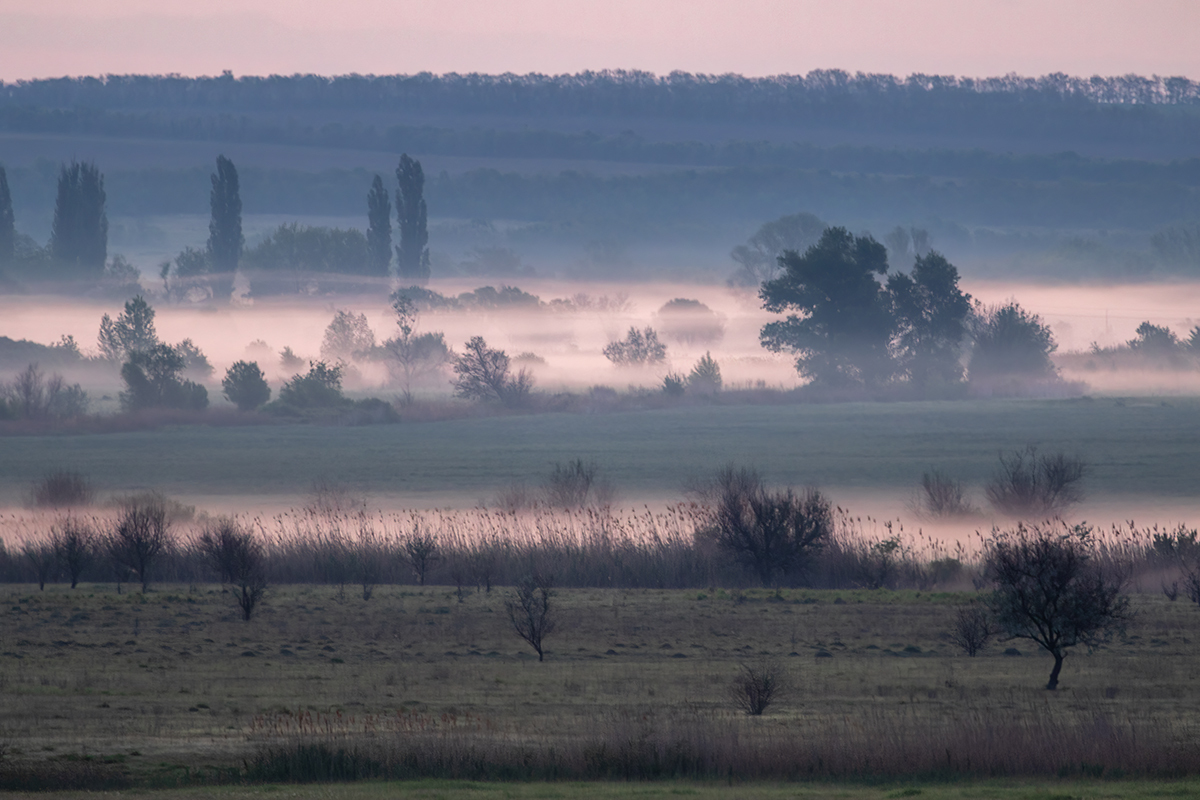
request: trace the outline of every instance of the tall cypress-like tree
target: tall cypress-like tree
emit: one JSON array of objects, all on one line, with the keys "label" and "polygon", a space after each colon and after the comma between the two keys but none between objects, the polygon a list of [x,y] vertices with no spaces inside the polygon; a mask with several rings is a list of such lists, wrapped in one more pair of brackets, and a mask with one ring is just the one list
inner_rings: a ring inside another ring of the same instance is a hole
[{"label": "tall cypress-like tree", "polygon": [[4,167],[0,165],[0,267],[7,266],[13,262],[15,255],[15,233],[14,216],[11,196]]},{"label": "tall cypress-like tree", "polygon": [[107,237],[108,223],[105,208],[106,197],[103,176],[94,163],[72,162],[70,166],[64,164],[60,171],[50,246],[52,257],[69,275],[98,277],[103,271],[107,257]]},{"label": "tall cypress-like tree", "polygon": [[396,208],[400,234],[400,243],[397,247],[397,271],[400,278],[422,284],[430,278],[426,204],[423,198],[424,175],[420,162],[412,159],[406,154],[402,154],[396,173],[399,187],[396,196]]},{"label": "tall cypress-like tree", "polygon": [[387,277],[392,255],[391,205],[388,191],[384,187],[382,177],[376,174],[368,197],[368,217],[369,225],[367,233],[368,254],[369,264],[374,274]]},{"label": "tall cypress-like tree", "polygon": [[237,270],[244,243],[241,214],[242,208],[237,170],[232,161],[220,154],[217,159],[217,171],[212,175],[210,234],[207,244],[207,253],[210,271],[222,277],[213,284],[214,296],[228,298],[232,293],[233,275]]}]

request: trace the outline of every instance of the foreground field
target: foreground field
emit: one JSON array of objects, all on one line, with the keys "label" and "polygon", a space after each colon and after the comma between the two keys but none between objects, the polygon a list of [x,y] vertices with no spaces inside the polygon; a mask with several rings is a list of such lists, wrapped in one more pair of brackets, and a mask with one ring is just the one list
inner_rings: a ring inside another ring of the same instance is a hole
[{"label": "foreground field", "polygon": [[427,505],[472,504],[515,481],[541,481],[554,462],[580,458],[595,461],[624,499],[677,498],[690,478],[704,478],[729,461],[757,466],[772,482],[822,486],[852,492],[913,490],[924,471],[938,467],[978,488],[993,472],[998,452],[1034,444],[1048,451],[1060,449],[1081,455],[1091,466],[1085,488],[1092,496],[1127,502],[1114,519],[1145,518],[1140,511],[1158,499],[1190,500],[1200,479],[1200,428],[1195,425],[1200,400],[1180,398],[1156,401],[1102,398],[1054,401],[988,401],[759,406],[704,406],[656,411],[477,418],[447,422],[347,427],[287,425],[225,428],[193,427],[89,436],[16,436],[0,438],[0,503],[21,503],[31,483],[53,469],[72,469],[88,474],[102,492],[155,488],[196,501],[216,496],[302,495],[318,479],[330,479],[356,491],[405,498]]},{"label": "foreground field", "polygon": [[[1002,645],[977,658],[965,658],[945,638],[954,610],[969,594],[905,592],[562,590],[554,597],[558,621],[544,664],[510,631],[502,588],[458,598],[449,587],[379,587],[369,602],[323,585],[275,588],[252,622],[240,622],[230,597],[213,586],[163,586],[149,593],[116,593],[110,585],[83,585],[78,589],[5,587],[0,622],[0,715],[6,747],[0,770],[10,787],[162,787],[231,780],[309,780],[385,776],[464,778],[829,778],[904,780],[998,775],[1064,777],[1175,776],[1200,772],[1194,744],[1200,709],[1196,607],[1159,596],[1135,596],[1136,617],[1124,636],[1090,656],[1078,651],[1068,658],[1059,692],[1042,690],[1051,660],[1021,642]],[[759,719],[736,712],[727,691],[740,666],[766,656],[783,663],[792,691]],[[427,796],[460,796],[439,784]],[[837,796],[886,796],[866,788]],[[510,796],[544,796],[533,786]]]},{"label": "foreground field", "polygon": [[[286,796],[298,800],[375,800],[400,796],[417,800],[560,800],[574,797],[583,800],[608,800],[618,798],[667,798],[688,797],[700,800],[736,798],[743,800],[820,800],[888,800],[917,797],[927,800],[1061,800],[1091,798],[1098,800],[1146,800],[1197,796],[1200,791],[1200,783],[1194,780],[1101,782],[1072,780],[1034,781],[997,781],[938,783],[909,782],[866,785],[818,783],[753,783],[719,784],[672,781],[648,784],[593,782],[583,783],[492,783],[420,780],[402,782],[371,782],[347,785],[277,785],[222,787],[149,791],[143,790],[106,792],[106,798],[134,797],[143,800],[166,798],[173,800],[249,800],[253,798]],[[14,800],[83,800],[94,797],[94,793],[68,792],[10,794]]]}]

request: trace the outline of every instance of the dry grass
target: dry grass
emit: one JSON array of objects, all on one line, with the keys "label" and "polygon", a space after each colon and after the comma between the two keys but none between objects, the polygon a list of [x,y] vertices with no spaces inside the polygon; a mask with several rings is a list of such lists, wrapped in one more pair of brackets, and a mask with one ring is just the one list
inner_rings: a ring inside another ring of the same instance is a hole
[{"label": "dry grass", "polygon": [[[273,589],[255,620],[241,622],[233,598],[208,585],[163,587],[147,595],[116,595],[110,587],[85,585],[74,591],[10,585],[0,598],[0,718],[5,719],[6,768],[32,770],[88,761],[144,784],[226,779],[248,758],[260,778],[309,777],[325,753],[356,753],[354,776],[533,777],[711,777],[768,778],[923,775],[1178,775],[1199,771],[1192,742],[1200,707],[1193,685],[1195,608],[1157,595],[1135,598],[1138,614],[1126,637],[1094,655],[1072,654],[1057,694],[1041,691],[1049,659],[1032,652],[1013,658],[994,649],[968,660],[945,638],[962,595],[876,592],[559,589],[560,622],[543,663],[508,629],[501,588],[457,599],[452,587],[380,587],[367,602],[324,585]],[[726,690],[740,663],[764,653],[784,660],[795,682],[787,700],[752,720],[729,705]]]}]

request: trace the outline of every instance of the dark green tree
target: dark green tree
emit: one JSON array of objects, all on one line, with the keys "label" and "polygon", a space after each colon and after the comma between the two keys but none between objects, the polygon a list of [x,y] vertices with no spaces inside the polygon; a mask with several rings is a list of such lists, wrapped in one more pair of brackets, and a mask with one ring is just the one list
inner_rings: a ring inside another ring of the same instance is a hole
[{"label": "dark green tree", "polygon": [[0,267],[7,266],[13,262],[15,255],[15,232],[13,206],[5,168],[0,165]]},{"label": "dark green tree", "polygon": [[298,408],[334,408],[344,405],[347,401],[342,392],[342,367],[338,365],[330,365],[323,361],[311,362],[309,372],[303,375],[295,375],[281,387],[279,397],[280,402]]},{"label": "dark green tree", "polygon": [[790,250],[778,259],[784,273],[764,283],[759,293],[768,312],[796,311],[783,320],[768,323],[761,331],[761,344],[771,351],[795,353],[797,370],[815,384],[833,387],[876,385],[890,379],[893,369],[889,351],[894,325],[887,295],[876,276],[886,274],[888,267],[885,247],[869,236],[855,236],[843,227],[827,228],[816,243],[802,254]]},{"label": "dark green tree", "polygon": [[98,277],[102,274],[107,258],[107,239],[108,223],[105,208],[106,197],[103,176],[94,163],[72,162],[70,166],[62,165],[58,181],[56,202],[49,248],[53,259],[66,275],[76,277],[84,276]]},{"label": "dark green tree", "polygon": [[399,187],[396,196],[396,210],[401,243],[396,247],[397,261],[397,274],[404,280],[423,283],[430,278],[426,204],[423,198],[424,174],[420,162],[412,159],[406,154],[402,154],[396,173]]},{"label": "dark green tree", "polygon": [[220,154],[217,159],[217,172],[211,176],[212,189],[210,197],[211,209],[210,234],[207,245],[209,267],[212,273],[223,276],[213,286],[214,297],[228,298],[232,294],[233,276],[238,267],[244,243],[242,227],[242,207],[237,169],[231,161]]},{"label": "dark green tree", "polygon": [[960,356],[962,344],[967,331],[966,323],[971,310],[970,297],[959,290],[957,269],[936,251],[916,257],[911,276],[901,273],[890,275],[886,286],[891,299],[896,328],[895,349],[899,367],[916,386],[924,388],[932,382],[953,383],[961,380],[963,372]]},{"label": "dark green tree", "polygon": [[391,206],[389,194],[384,187],[382,179],[379,175],[375,175],[371,189],[368,195],[368,218],[369,224],[367,237],[370,267],[376,275],[387,277],[392,256],[392,247]]},{"label": "dark green tree", "polygon": [[968,368],[969,377],[972,382],[1008,376],[1016,376],[1038,378],[1055,376],[1056,371],[1049,357],[1058,348],[1049,327],[1043,323],[1040,317],[1025,310],[1015,301],[1010,301],[1001,306],[989,309],[977,304],[974,310],[973,332],[974,346]]},{"label": "dark green tree", "polygon": [[128,412],[151,408],[171,408],[201,410],[208,406],[207,390],[203,386],[181,378],[185,365],[185,356],[167,344],[158,344],[146,350],[132,352],[120,371],[127,390],[120,394],[121,407]]},{"label": "dark green tree", "polygon": [[262,371],[255,362],[238,361],[229,367],[222,382],[223,393],[228,400],[236,404],[240,411],[253,411],[270,400],[271,390]]},{"label": "dark green tree", "polygon": [[103,357],[114,362],[126,360],[132,353],[149,350],[159,343],[154,324],[155,311],[142,296],[138,295],[125,303],[124,310],[115,321],[107,314],[102,317],[98,337],[98,346]]}]

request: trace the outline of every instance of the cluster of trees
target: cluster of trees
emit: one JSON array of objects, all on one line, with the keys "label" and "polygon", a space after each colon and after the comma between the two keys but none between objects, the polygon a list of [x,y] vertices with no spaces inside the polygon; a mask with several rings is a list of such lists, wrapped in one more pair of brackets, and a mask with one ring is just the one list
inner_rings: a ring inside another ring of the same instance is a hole
[{"label": "cluster of trees", "polygon": [[1195,369],[1200,363],[1200,326],[1193,326],[1186,339],[1182,338],[1168,327],[1154,324],[1150,321],[1144,321],[1138,327],[1133,338],[1122,344],[1104,348],[1093,342],[1089,360],[1094,364],[1097,360],[1113,368],[1124,367],[1149,367],[1163,369]]},{"label": "cluster of trees", "polygon": [[971,381],[991,380],[1015,376],[1045,380],[1056,374],[1049,357],[1055,347],[1049,328],[1014,302],[991,309],[971,305],[970,297],[960,290],[958,270],[935,250],[915,257],[911,274],[888,272],[888,249],[869,235],[857,236],[842,227],[825,228],[817,242],[802,253],[788,249],[777,259],[782,272],[761,284],[760,295],[767,310],[789,316],[762,327],[761,344],[772,351],[795,353],[797,370],[815,385],[829,388],[876,387],[898,381],[907,382],[922,391],[936,391],[962,381],[965,343],[972,341],[968,369]]},{"label": "cluster of trees", "polygon": [[208,406],[208,393],[203,385],[187,378],[188,374],[198,377],[206,377],[212,373],[212,368],[204,355],[189,338],[174,346],[162,343],[158,338],[154,323],[155,310],[139,295],[125,303],[123,311],[115,319],[106,314],[102,317],[98,337],[100,356],[120,366],[120,373],[126,389],[120,395],[122,410],[137,411],[153,408],[168,408],[200,410]]},{"label": "cluster of trees", "polygon": [[46,376],[37,363],[31,363],[10,381],[0,381],[0,420],[66,420],[87,414],[89,403],[88,395],[78,383],[68,384],[61,375],[56,373]]},{"label": "cluster of trees", "polygon": [[[368,232],[284,225],[257,246],[245,252],[239,172],[231,160],[222,155],[217,158],[215,172],[211,174],[209,235],[204,248],[186,248],[173,259],[160,265],[159,272],[166,294],[177,299],[207,297],[228,300],[232,294],[235,274],[241,266],[267,272],[285,270],[296,275],[331,273],[387,277],[392,259],[390,200],[378,174],[368,195]],[[34,280],[63,279],[105,283],[115,294],[138,290],[139,273],[119,254],[109,261],[106,179],[93,162],[73,162],[60,168],[51,237],[45,249],[16,233],[12,195],[6,170],[0,165],[0,274],[19,273]],[[398,275],[417,284],[428,280],[430,266],[422,165],[404,154],[397,169],[396,208],[401,240],[395,249]]]}]

